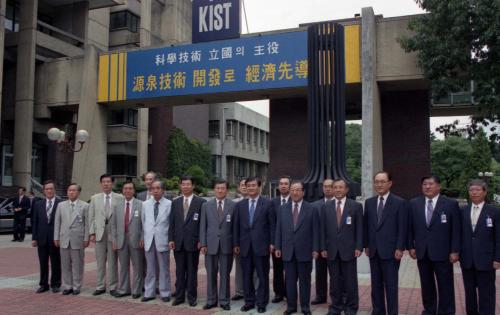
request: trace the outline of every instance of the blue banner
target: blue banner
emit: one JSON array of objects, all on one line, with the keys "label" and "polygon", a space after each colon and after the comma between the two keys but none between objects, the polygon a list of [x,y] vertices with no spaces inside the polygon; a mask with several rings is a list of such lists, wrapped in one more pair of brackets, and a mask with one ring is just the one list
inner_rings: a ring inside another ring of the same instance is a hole
[{"label": "blue banner", "polygon": [[128,52],[126,62],[126,100],[170,96],[174,96],[236,91],[247,91],[261,89],[300,87],[307,85],[308,68],[307,55],[307,32],[303,31],[258,36],[215,42],[193,44]]}]

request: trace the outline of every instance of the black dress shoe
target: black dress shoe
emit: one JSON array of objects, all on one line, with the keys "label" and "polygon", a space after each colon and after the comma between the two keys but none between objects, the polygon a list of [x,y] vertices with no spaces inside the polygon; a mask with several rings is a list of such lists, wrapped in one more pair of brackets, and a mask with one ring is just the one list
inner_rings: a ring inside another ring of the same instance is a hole
[{"label": "black dress shoe", "polygon": [[155,299],[155,297],[143,297],[141,300],[141,302],[147,302]]},{"label": "black dress shoe", "polygon": [[80,294],[80,290],[73,290],[73,295],[79,295]]},{"label": "black dress shoe", "polygon": [[18,242],[24,242],[24,239],[19,239]]},{"label": "black dress shoe", "polygon": [[197,305],[197,302],[195,301],[191,301],[193,302],[189,302],[189,306],[194,307],[198,306]]},{"label": "black dress shoe", "polygon": [[309,311],[303,311],[302,313],[305,315],[310,315],[313,314]]},{"label": "black dress shoe", "polygon": [[96,290],[91,294],[94,296],[98,296],[103,294],[107,291],[103,290]]},{"label": "black dress shoe", "polygon": [[71,289],[65,289],[67,290],[63,290],[62,295],[68,295],[73,293],[73,290]]},{"label": "black dress shoe", "polygon": [[266,311],[266,307],[258,307],[257,309],[258,313],[265,313]]},{"label": "black dress shoe", "polygon": [[171,301],[171,298],[169,297],[162,297],[161,299],[162,301],[167,303]]},{"label": "black dress shoe", "polygon": [[229,304],[225,304],[227,305],[220,305],[221,308],[226,311],[229,311],[231,308]]},{"label": "black dress shoe", "polygon": [[244,298],[245,297],[239,294],[235,294],[231,299],[231,300],[236,301],[240,300]]},{"label": "black dress shoe", "polygon": [[141,296],[141,294],[133,294],[132,297],[134,299],[140,298]]},{"label": "black dress shoe", "polygon": [[115,290],[112,290],[108,293],[112,296],[115,296],[119,293]]},{"label": "black dress shoe", "polygon": [[287,310],[283,312],[283,315],[290,315],[297,312],[297,310]]},{"label": "black dress shoe", "polygon": [[246,304],[242,306],[240,310],[243,312],[246,312],[250,310],[255,308],[255,306],[250,304]]},{"label": "black dress shoe", "polygon": [[184,303],[184,301],[182,300],[177,300],[177,299],[173,301],[172,306],[176,306]]},{"label": "black dress shoe", "polygon": [[11,242],[17,242],[19,240],[17,239],[12,239]]},{"label": "black dress shoe", "polygon": [[322,299],[316,298],[315,300],[311,301],[311,305],[317,305],[326,303],[326,299]]},{"label": "black dress shoe", "polygon": [[39,287],[36,291],[36,293],[42,293],[48,291],[49,291],[49,287]]},{"label": "black dress shoe", "polygon": [[52,290],[53,293],[57,293],[60,292],[60,287],[53,287]]},{"label": "black dress shoe", "polygon": [[216,304],[206,304],[203,306],[203,310],[207,310],[213,308],[214,308],[218,305]]},{"label": "black dress shoe", "polygon": [[273,298],[271,302],[274,303],[278,303],[284,300],[284,297],[280,296],[277,296]]},{"label": "black dress shoe", "polygon": [[130,293],[115,293],[114,297],[117,298],[121,298],[126,296],[130,296]]}]

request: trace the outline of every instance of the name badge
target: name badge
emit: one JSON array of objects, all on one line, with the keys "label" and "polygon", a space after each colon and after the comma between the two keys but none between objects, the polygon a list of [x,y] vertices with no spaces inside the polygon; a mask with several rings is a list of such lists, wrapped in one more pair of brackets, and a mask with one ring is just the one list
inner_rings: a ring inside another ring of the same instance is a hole
[{"label": "name badge", "polygon": [[350,217],[349,215],[346,219],[346,223],[347,225],[351,225],[352,223],[351,215]]},{"label": "name badge", "polygon": [[137,217],[139,216],[139,211],[136,210],[134,213],[134,216]]},{"label": "name badge", "polygon": [[493,221],[491,217],[487,217],[486,222],[486,224],[488,228],[492,228],[493,226]]},{"label": "name badge", "polygon": [[226,222],[229,222],[227,223],[231,222],[231,215],[228,214],[226,217]]},{"label": "name badge", "polygon": [[194,213],[193,218],[194,221],[197,221],[199,218],[199,214],[198,213]]},{"label": "name badge", "polygon": [[447,219],[446,214],[442,213],[444,214],[441,214],[441,223],[447,223]]},{"label": "name badge", "polygon": [[79,223],[83,222],[82,221],[82,217],[79,215],[76,216],[76,221]]}]

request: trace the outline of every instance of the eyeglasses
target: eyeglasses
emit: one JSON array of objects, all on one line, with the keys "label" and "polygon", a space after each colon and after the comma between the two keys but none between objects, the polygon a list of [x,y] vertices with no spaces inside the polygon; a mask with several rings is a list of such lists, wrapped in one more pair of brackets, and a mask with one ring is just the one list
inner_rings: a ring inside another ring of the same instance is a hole
[{"label": "eyeglasses", "polygon": [[384,185],[390,182],[388,181],[374,181],[374,184],[377,185]]}]

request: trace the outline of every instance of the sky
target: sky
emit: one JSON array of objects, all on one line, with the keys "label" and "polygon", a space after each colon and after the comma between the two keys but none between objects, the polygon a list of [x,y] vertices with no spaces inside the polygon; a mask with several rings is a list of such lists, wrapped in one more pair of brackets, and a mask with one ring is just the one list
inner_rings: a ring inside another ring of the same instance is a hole
[{"label": "sky", "polygon": [[[361,13],[361,8],[366,7],[372,7],[376,15],[382,15],[385,17],[409,15],[423,13],[414,0],[373,0],[369,1],[355,0],[346,1],[332,0],[244,0],[249,33],[253,33],[298,27],[299,24],[313,22],[338,19],[351,18],[357,13]],[[269,108],[267,99],[262,101],[239,102],[269,117]],[[434,131],[437,126],[451,122],[457,118],[462,123],[468,121],[467,117],[432,117],[430,121],[431,131]],[[242,27],[242,33],[247,33],[245,18],[243,18]]]}]

